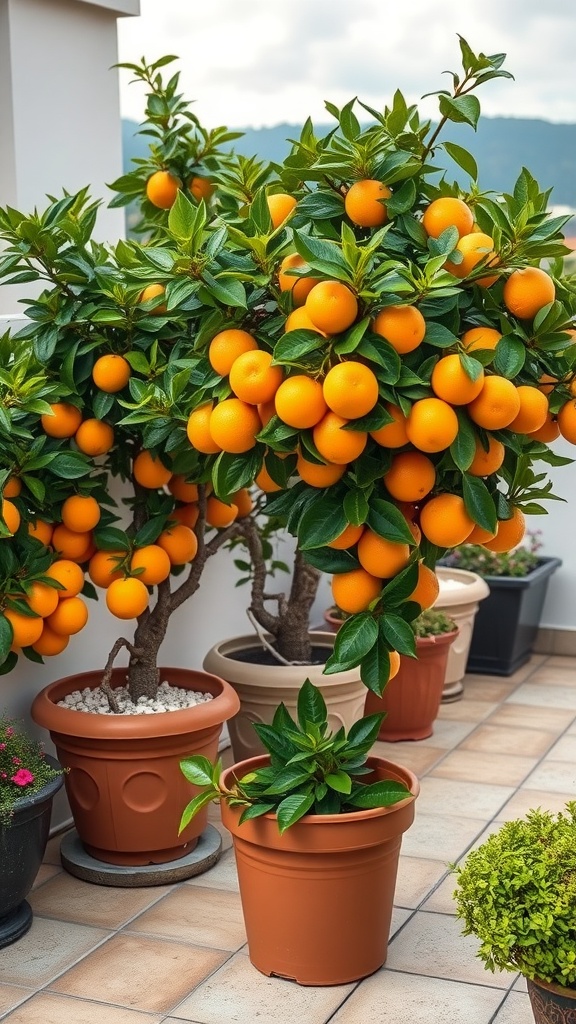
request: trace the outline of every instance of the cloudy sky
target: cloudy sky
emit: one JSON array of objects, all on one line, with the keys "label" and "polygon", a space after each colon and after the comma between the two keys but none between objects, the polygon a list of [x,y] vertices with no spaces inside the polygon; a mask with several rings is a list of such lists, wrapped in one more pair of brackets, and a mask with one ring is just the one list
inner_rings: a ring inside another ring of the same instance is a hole
[{"label": "cloudy sky", "polygon": [[[506,67],[516,80],[498,80],[482,88],[480,97],[484,114],[539,117],[558,122],[576,122],[576,2],[570,0],[403,0],[393,4],[388,0],[218,0],[141,0],[141,17],[119,19],[120,61],[153,60],[168,52],[180,56],[181,86],[186,97],[196,101],[194,110],[206,125],[258,126],[301,122],[309,114],[318,122],[330,120],[323,109],[325,99],[341,106],[354,95],[381,109],[398,86],[412,102],[426,92],[448,86],[451,80],[441,72],[460,69],[458,34],[464,36],[475,52],[507,54]],[[143,109],[142,91],[121,73],[122,115],[139,120]],[[435,100],[420,108],[430,117],[436,114]]]}]

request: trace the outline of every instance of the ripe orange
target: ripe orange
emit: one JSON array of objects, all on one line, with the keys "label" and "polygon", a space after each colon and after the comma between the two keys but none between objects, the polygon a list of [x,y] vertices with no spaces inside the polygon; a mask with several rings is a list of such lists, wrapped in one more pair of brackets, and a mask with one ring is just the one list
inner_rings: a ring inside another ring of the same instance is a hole
[{"label": "ripe orange", "polygon": [[307,429],[316,425],[322,418],[328,410],[324,397],[322,383],[304,374],[297,374],[287,378],[280,384],[274,398],[276,413],[285,424],[301,429]]},{"label": "ripe orange", "polygon": [[512,314],[520,319],[532,319],[545,306],[554,301],[555,297],[555,286],[551,277],[544,271],[536,267],[527,267],[513,272],[505,283],[503,291],[503,298],[505,306]]},{"label": "ripe orange", "polygon": [[266,493],[272,493],[277,492],[283,489],[280,485],[275,482],[270,475],[265,465],[263,465],[255,478],[255,483],[260,489],[262,491]]},{"label": "ripe orange", "polygon": [[336,334],[347,330],[354,322],[358,313],[358,303],[356,297],[349,287],[339,281],[327,280],[316,284],[307,297],[304,308],[314,325],[320,330],[329,334]]},{"label": "ripe orange", "polygon": [[456,227],[460,237],[472,233],[474,222],[473,213],[469,206],[461,199],[454,197],[447,196],[436,199],[425,209],[422,220],[423,226],[429,237],[438,238],[443,231],[450,227]]},{"label": "ripe orange", "polygon": [[172,471],[163,464],[158,456],[154,456],[148,449],[142,449],[133,461],[133,475],[135,480],[141,486],[148,489],[157,489],[166,485],[170,480],[172,476]]},{"label": "ripe orange", "polygon": [[68,529],[78,533],[87,533],[95,528],[101,518],[101,510],[99,504],[93,496],[71,495],[64,502],[61,509],[62,521]]},{"label": "ripe orange", "polygon": [[182,524],[178,523],[170,526],[160,534],[157,543],[168,555],[171,565],[183,565],[193,560],[198,550],[198,540],[193,530]]},{"label": "ripe orange", "polygon": [[121,561],[126,557],[126,552],[118,550],[114,551],[98,550],[89,561],[88,572],[91,580],[95,585],[105,589],[112,583],[114,579],[121,579],[126,574],[118,567]]},{"label": "ripe orange", "polygon": [[188,503],[174,509],[170,515],[170,519],[181,523],[192,529],[195,527],[199,516],[199,506],[195,503]]},{"label": "ripe orange", "polygon": [[132,556],[130,567],[131,573],[136,574],[138,579],[142,581],[146,586],[155,586],[167,579],[171,570],[171,562],[166,550],[158,544],[151,544],[135,550]]},{"label": "ripe orange", "polygon": [[289,315],[286,320],[284,328],[284,333],[296,330],[309,330],[319,334],[324,337],[328,337],[327,333],[319,329],[312,321],[308,313],[304,305],[293,310]]},{"label": "ripe orange", "polygon": [[229,374],[229,381],[232,392],[243,402],[254,405],[271,401],[274,397],[283,379],[283,371],[280,366],[272,365],[273,359],[271,353],[261,350],[256,350],[243,353],[234,361]]},{"label": "ripe orange", "polygon": [[70,636],[77,633],[86,625],[89,616],[88,609],[84,601],[78,596],[60,599],[56,609],[46,620],[48,627],[54,632],[60,635]]},{"label": "ripe orange", "polygon": [[32,611],[44,618],[53,613],[59,602],[59,593],[57,588],[35,580],[31,585],[26,596],[26,601]]},{"label": "ripe orange", "polygon": [[185,475],[178,474],[173,476],[168,483],[168,489],[173,496],[178,500],[187,503],[198,502],[198,485],[195,483],[188,482]]},{"label": "ripe orange", "polygon": [[149,602],[149,593],[144,583],[136,577],[127,577],[112,582],[106,591],[106,604],[110,612],[115,616],[121,619],[128,619],[137,618],[147,609]]},{"label": "ripe orange", "polygon": [[67,403],[61,402],[51,404],[51,414],[44,413],[41,417],[41,424],[44,431],[47,435],[57,438],[63,438],[72,437],[76,432],[82,420],[82,413],[77,407]]},{"label": "ripe orange", "polygon": [[385,402],[384,407],[389,414],[393,417],[394,422],[387,424],[376,430],[370,431],[370,435],[380,446],[391,448],[397,448],[402,447],[408,443],[408,436],[406,432],[406,418],[400,408],[389,402]]},{"label": "ripe orange", "polygon": [[281,262],[278,277],[279,287],[282,292],[290,291],[292,294],[292,300],[295,307],[299,307],[303,305],[309,293],[316,284],[319,283],[318,279],[310,277],[302,278],[286,273],[291,269],[299,269],[307,266],[306,262],[298,253],[293,253],[286,256]]},{"label": "ripe orange", "polygon": [[326,462],[342,465],[348,464],[360,456],[367,443],[367,432],[355,430],[344,430],[349,421],[330,410],[313,429],[313,441],[319,453]]},{"label": "ripe orange", "polygon": [[520,411],[520,399],[516,387],[510,380],[498,375],[485,376],[482,391],[467,407],[470,418],[478,425],[488,430],[498,430],[509,426]]},{"label": "ripe orange", "polygon": [[486,541],[490,540],[496,536],[496,531],[489,531],[476,524],[471,532],[466,539],[465,543],[468,544],[480,545],[480,544],[484,545]]},{"label": "ripe orange", "polygon": [[166,210],[171,208],[177,197],[180,183],[176,177],[166,170],[159,170],[151,175],[148,179],[146,185],[146,194],[149,201],[158,208]]},{"label": "ripe orange", "polygon": [[333,576],[331,586],[333,599],[338,608],[347,613],[354,614],[364,611],[380,594],[382,587],[382,580],[370,574],[361,567],[350,571]]},{"label": "ripe orange", "polygon": [[333,549],[342,550],[352,547],[359,541],[364,532],[364,525],[355,526],[349,523],[339,536],[332,541],[328,542],[327,546]]},{"label": "ripe orange", "polygon": [[389,578],[395,576],[407,565],[410,555],[410,549],[408,543],[399,543],[390,541],[378,535],[367,527],[358,542],[358,558],[362,567],[373,576],[381,578]]},{"label": "ripe orange", "polygon": [[22,483],[19,477],[12,475],[7,478],[7,479],[4,485],[3,492],[3,497],[6,498],[18,497],[22,489]]},{"label": "ripe orange", "polygon": [[15,505],[8,499],[4,498],[2,499],[1,510],[2,518],[8,530],[12,535],[16,533],[20,525],[21,521],[20,513]]},{"label": "ripe orange", "polygon": [[12,649],[18,649],[30,646],[38,641],[42,633],[44,623],[42,617],[31,617],[10,609],[5,609],[3,612],[4,617],[8,620],[12,628]]},{"label": "ripe orange", "polygon": [[54,529],[51,543],[55,551],[65,560],[77,560],[81,561],[89,551],[92,539],[91,532],[81,532],[71,530],[63,524],[58,524]]},{"label": "ripe orange", "polygon": [[366,365],[355,360],[350,359],[337,364],[328,371],[323,384],[323,397],[328,408],[338,415],[347,419],[357,419],[369,413],[377,403],[379,395],[378,381],[372,370]]},{"label": "ripe orange", "polygon": [[250,492],[247,488],[243,488],[233,494],[232,497],[232,502],[237,508],[239,518],[243,518],[251,513],[254,507],[254,503]]},{"label": "ripe orange", "polygon": [[524,536],[526,528],[525,518],[523,513],[520,508],[514,507],[511,519],[505,520],[500,520],[498,523],[496,536],[492,539],[484,542],[484,547],[491,551],[501,553],[510,551],[520,543]]},{"label": "ripe orange", "polygon": [[398,354],[406,354],[416,349],[423,341],[426,331],[426,323],[420,311],[413,305],[394,305],[383,308],[376,316],[372,324],[372,330],[377,334],[385,338]]},{"label": "ripe orange", "polygon": [[123,356],[116,354],[107,354],[99,358],[95,363],[92,372],[92,377],[94,382],[99,389],[107,393],[115,393],[123,389],[126,385],[131,375],[131,369],[129,364]]},{"label": "ripe orange", "polygon": [[458,495],[448,493],[444,493],[430,499],[423,507],[420,514],[420,526],[423,534],[431,543],[442,548],[449,548],[463,543],[471,532],[475,524],[467,512],[462,498]]},{"label": "ripe orange", "polygon": [[39,638],[32,646],[35,651],[42,656],[54,656],[59,654],[69,645],[69,636],[61,635],[56,633],[44,622],[42,632]]},{"label": "ripe orange", "polygon": [[516,388],[520,402],[520,409],[517,415],[509,425],[509,429],[517,433],[526,434],[540,429],[544,424],[549,411],[548,400],[545,394],[535,386],[521,385]]},{"label": "ripe orange", "polygon": [[464,347],[468,353],[477,350],[484,350],[495,349],[502,336],[501,332],[493,328],[483,326],[479,326],[467,330],[462,336],[461,340]]},{"label": "ripe orange", "polygon": [[297,205],[297,200],[291,195],[284,193],[275,193],[267,196],[267,203],[271,218],[274,231],[278,228],[290,217]]},{"label": "ripe orange", "polygon": [[36,519],[36,520],[28,522],[28,532],[31,537],[33,537],[45,546],[49,545],[51,541],[53,530],[53,524],[48,523],[40,519]]},{"label": "ripe orange", "polygon": [[208,351],[208,357],[211,367],[222,377],[227,377],[233,364],[241,354],[258,349],[258,344],[255,338],[248,332],[237,328],[228,328],[215,335],[210,343]]},{"label": "ripe orange", "polygon": [[265,403],[259,403],[257,407],[260,420],[263,428],[270,420],[276,413],[275,403],[276,395],[272,401]]},{"label": "ripe orange", "polygon": [[455,439],[458,433],[459,425],[457,416],[451,405],[439,398],[431,398],[417,400],[412,407],[406,422],[406,432],[411,443],[421,451],[432,453],[442,451],[449,447]]},{"label": "ripe orange", "polygon": [[[461,236],[455,249],[462,254],[463,258],[461,262],[457,264],[447,261],[444,268],[455,276],[461,279],[468,277],[477,266],[482,263],[491,266],[497,262],[493,247],[493,238],[482,232],[474,232]],[[487,286],[497,281],[497,275],[491,275],[481,279],[476,279],[476,283]]]},{"label": "ripe orange", "polygon": [[194,449],[205,454],[214,454],[219,452],[223,449],[214,441],[210,432],[210,421],[213,409],[213,403],[208,403],[194,409],[190,414],[187,425],[187,436],[190,443]]},{"label": "ripe orange", "polygon": [[261,429],[261,422],[255,406],[244,402],[237,397],[227,399],[217,404],[210,415],[209,426],[210,435],[219,450],[237,454],[245,452],[254,447],[256,443],[256,436]]},{"label": "ripe orange", "polygon": [[432,607],[439,595],[439,582],[436,573],[422,562],[418,562],[418,581],[414,590],[407,600],[413,601],[420,605],[423,610]]},{"label": "ripe orange", "polygon": [[409,451],[395,455],[392,460],[391,466],[383,478],[385,486],[392,497],[399,501],[406,502],[418,502],[430,492],[434,486],[436,478],[436,471],[433,462],[422,453]]},{"label": "ripe orange", "polygon": [[90,456],[94,457],[106,454],[112,447],[114,443],[114,431],[111,425],[95,418],[90,418],[81,422],[74,436],[74,439],[80,451]]},{"label": "ripe orange", "polygon": [[69,598],[77,595],[82,591],[84,584],[84,573],[78,564],[69,559],[57,559],[47,570],[44,575],[55,580],[62,585],[63,589],[57,589],[59,599]]},{"label": "ripe orange", "polygon": [[397,651],[391,650],[389,653],[390,663],[390,667],[388,677],[388,682],[394,678],[398,674],[400,667],[401,662],[400,660],[400,656]]},{"label": "ripe orange", "polygon": [[195,175],[190,180],[188,186],[189,190],[195,199],[199,202],[203,199],[207,204],[216,189],[216,185],[208,179],[199,175]]},{"label": "ripe orange", "polygon": [[388,199],[392,194],[389,188],[376,179],[365,179],[355,182],[349,189],[345,198],[345,211],[347,215],[354,224],[361,227],[378,227],[386,223],[388,217],[386,205],[382,200]]},{"label": "ripe orange", "polygon": [[207,501],[206,510],[206,521],[208,525],[217,528],[225,528],[235,521],[238,515],[238,506],[233,503],[227,504],[214,496],[210,496]]},{"label": "ripe orange", "polygon": [[323,488],[333,485],[343,476],[346,471],[346,466],[341,464],[335,464],[331,463],[324,465],[310,462],[299,453],[297,460],[296,470],[301,479],[312,487]]},{"label": "ripe orange", "polygon": [[498,471],[503,463],[505,453],[505,449],[502,443],[490,435],[488,438],[488,450],[486,450],[480,440],[476,438],[476,449],[474,458],[468,470],[471,475],[481,477],[488,476]]},{"label": "ripe orange", "polygon": [[557,415],[557,421],[560,432],[564,438],[572,444],[576,444],[576,400],[570,399],[562,406]]},{"label": "ripe orange", "polygon": [[482,370],[476,380],[472,380],[466,371],[458,354],[451,354],[440,358],[433,368],[431,379],[431,386],[437,397],[453,405],[464,405],[474,400],[482,390],[484,379],[484,371]]},{"label": "ripe orange", "polygon": [[545,443],[549,443],[557,439],[560,434],[560,427],[557,421],[549,411],[542,427],[538,430],[529,433],[529,437],[535,440]]},{"label": "ripe orange", "polygon": [[[162,300],[165,294],[165,287],[158,283],[154,283],[145,287],[139,296],[138,302],[142,303],[149,302],[154,299]],[[162,301],[157,301],[151,308],[151,312],[160,314],[167,312],[167,305]]]}]

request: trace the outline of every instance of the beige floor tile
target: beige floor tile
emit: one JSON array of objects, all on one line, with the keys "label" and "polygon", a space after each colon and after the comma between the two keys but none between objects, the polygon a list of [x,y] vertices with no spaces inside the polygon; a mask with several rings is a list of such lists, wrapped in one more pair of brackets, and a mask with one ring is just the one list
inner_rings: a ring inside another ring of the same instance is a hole
[{"label": "beige floor tile", "polygon": [[476,728],[476,723],[468,721],[457,721],[441,719],[437,719],[434,723],[434,731],[432,736],[417,742],[419,746],[440,748],[444,750],[451,749],[457,745]]},{"label": "beige floor tile", "polygon": [[557,708],[540,708],[536,711],[534,706],[511,703],[506,703],[501,705],[492,713],[485,725],[493,726],[537,730],[543,730],[558,733],[564,731],[574,719],[574,712]]},{"label": "beige floor tile", "polygon": [[169,887],[120,888],[96,885],[81,881],[66,872],[62,872],[32,893],[30,901],[34,912],[40,916],[85,924],[110,930],[116,930],[170,891]]},{"label": "beige floor tile", "polygon": [[438,860],[445,864],[458,859],[483,829],[483,822],[477,819],[455,816],[451,816],[448,820],[437,814],[420,813],[418,806],[415,821],[411,828],[404,834],[401,848],[403,856],[424,858]]},{"label": "beige floor tile", "polygon": [[494,1019],[494,1024],[524,1024],[532,1019],[532,1014],[530,1000],[527,993],[518,992],[512,991],[506,998],[501,1008]]},{"label": "beige floor tile", "polygon": [[383,969],[364,981],[331,1019],[331,1024],[379,1024],[385,1021],[391,1024],[489,1024],[502,999],[502,992],[497,989],[414,975]]},{"label": "beige floor tile", "polygon": [[568,656],[558,655],[550,655],[546,661],[546,666],[550,666],[552,668],[571,668],[576,670],[576,658]]},{"label": "beige floor tile", "polygon": [[514,983],[513,987],[513,991],[521,991],[527,993],[527,985],[526,978],[522,975],[518,975]]},{"label": "beige floor tile", "polygon": [[232,848],[233,842],[231,834],[223,825],[219,817],[214,817],[216,818],[210,819],[210,823],[218,830],[222,838],[222,853]]},{"label": "beige floor tile", "polygon": [[412,770],[418,776],[423,775],[445,755],[445,749],[421,746],[421,741],[415,742],[410,742],[393,743],[387,742],[375,742],[373,749],[373,753]]},{"label": "beige floor tile", "polygon": [[506,703],[528,705],[536,707],[556,708],[576,711],[576,687],[556,685],[536,684],[529,682],[519,686],[515,691],[508,696]]},{"label": "beige floor tile", "polygon": [[[62,1024],[67,1021],[71,1024],[103,1024],[103,1012],[101,1003],[82,1000],[49,992],[45,992],[37,995],[15,1011],[8,1018],[9,1024]],[[157,1024],[163,1019],[161,1014],[151,1014],[134,1011],[115,1006],[107,1006],[105,1013],[105,1024]]]},{"label": "beige floor tile", "polygon": [[431,773],[432,777],[445,778],[475,782],[480,779],[486,783],[505,783],[512,786],[519,785],[536,764],[537,758],[519,757],[503,754],[491,753],[488,758],[485,753],[474,750],[465,750],[460,747],[445,757],[443,761],[434,768]]},{"label": "beige floor tile", "polygon": [[555,761],[576,761],[576,735],[566,735],[559,739],[548,752],[544,762]]},{"label": "beige floor tile", "polygon": [[62,872],[62,869],[53,864],[43,863],[40,867],[32,888],[35,889],[42,885],[47,881]]},{"label": "beige floor tile", "polygon": [[105,930],[35,916],[30,931],[16,943],[2,950],[0,957],[0,981],[37,989],[42,987],[85,955],[109,935]]},{"label": "beige floor tile", "polygon": [[425,898],[446,872],[446,863],[439,860],[429,860],[425,858],[400,855],[394,901],[397,906],[414,909],[420,905]]},{"label": "beige floor tile", "polygon": [[55,836],[48,841],[43,861],[46,863],[57,865],[61,867],[60,848],[63,832]]},{"label": "beige floor tile", "polygon": [[524,817],[529,810],[539,808],[555,813],[564,810],[568,795],[564,793],[547,792],[543,790],[520,788],[498,814],[498,821],[509,821]]},{"label": "beige floor tile", "polygon": [[238,893],[197,886],[183,886],[176,889],[149,910],[142,914],[128,926],[128,931],[173,938],[192,943],[196,945],[222,950],[236,951],[246,940],[240,897]]},{"label": "beige floor tile", "polygon": [[197,985],[221,965],[226,954],[177,942],[124,933],[115,936],[53,983],[51,989],[60,993],[155,1013],[168,1013]]},{"label": "beige floor tile", "polygon": [[[466,782],[428,776],[421,781],[421,790],[417,805],[417,812],[438,816],[440,821],[444,816],[456,816],[488,820],[498,813],[503,804],[512,796],[514,787],[485,783]],[[446,823],[444,823],[445,830],[448,830]]]},{"label": "beige floor tile", "polygon": [[508,972],[488,973],[476,955],[480,943],[473,936],[462,936],[462,923],[453,916],[417,911],[390,944],[387,965],[390,969],[474,984],[507,989],[513,981]]},{"label": "beige floor tile", "polygon": [[484,701],[492,703],[498,703],[507,698],[512,691],[516,688],[518,684],[505,679],[500,680],[489,676],[469,675],[465,677],[464,687],[466,695],[473,700]]},{"label": "beige floor tile", "polygon": [[556,736],[555,732],[538,729],[525,730],[519,727],[496,726],[491,723],[486,723],[478,726],[474,733],[462,742],[460,749],[492,754],[509,755],[514,755],[522,757],[537,758],[544,754],[554,742]]},{"label": "beige floor tile", "polygon": [[521,788],[549,791],[556,793],[564,793],[573,800],[576,791],[576,764],[573,762],[547,761],[542,762],[528,777]]},{"label": "beige floor tile", "polygon": [[392,914],[389,937],[392,938],[406,922],[410,917],[412,913],[412,910],[394,906]]},{"label": "beige floor tile", "polygon": [[353,989],[353,984],[331,987],[304,987],[279,978],[268,978],[256,970],[245,955],[237,954],[226,963],[171,1012],[177,1020],[193,1021],[199,1024],[251,1024],[255,1021],[270,1022],[277,1024],[293,1024],[296,1020],[308,1024],[323,1024]]},{"label": "beige floor tile", "polygon": [[547,663],[530,676],[530,683],[536,685],[547,685],[574,687],[576,680],[576,667],[573,663],[570,667],[557,667],[551,666]]},{"label": "beige floor tile", "polygon": [[[0,983],[0,1014],[6,1013],[33,994],[35,989]],[[2,974],[2,962],[1,958],[3,954],[0,954],[0,977]]]},{"label": "beige floor tile", "polygon": [[220,861],[212,868],[202,874],[188,880],[184,885],[191,886],[197,886],[238,892],[238,882],[235,858],[233,850],[229,850],[222,854]]},{"label": "beige floor tile", "polygon": [[499,706],[495,703],[490,703],[486,701],[470,699],[465,691],[461,700],[441,705],[438,718],[442,720],[448,720],[478,722],[482,721]]},{"label": "beige floor tile", "polygon": [[430,912],[452,915],[456,914],[456,905],[453,896],[456,886],[456,881],[454,876],[451,872],[430,895],[423,905],[421,909]]}]

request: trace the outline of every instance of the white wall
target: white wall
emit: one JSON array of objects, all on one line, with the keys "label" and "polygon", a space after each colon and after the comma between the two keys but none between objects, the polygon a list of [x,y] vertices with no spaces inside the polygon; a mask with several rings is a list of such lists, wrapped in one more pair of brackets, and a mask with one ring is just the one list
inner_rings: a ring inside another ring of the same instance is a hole
[{"label": "white wall", "polygon": [[[551,468],[540,462],[541,469],[550,469],[550,476],[553,481],[553,492],[563,498],[565,502],[551,501],[542,503],[549,511],[546,516],[527,516],[528,529],[538,529],[542,531],[543,555],[562,558],[562,567],[551,577],[541,622],[541,628],[576,630],[576,464],[560,467]],[[557,454],[576,460],[576,447],[561,438],[552,444],[552,448]]]}]

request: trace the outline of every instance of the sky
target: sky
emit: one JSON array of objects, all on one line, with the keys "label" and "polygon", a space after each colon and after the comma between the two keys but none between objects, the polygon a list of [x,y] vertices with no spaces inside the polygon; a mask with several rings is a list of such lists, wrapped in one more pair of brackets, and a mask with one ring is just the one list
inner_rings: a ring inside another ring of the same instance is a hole
[{"label": "sky", "polygon": [[[206,126],[260,127],[284,123],[301,123],[309,114],[318,123],[330,121],[324,106],[326,99],[340,107],[354,96],[381,110],[399,87],[410,102],[418,102],[424,93],[451,86],[451,78],[442,72],[460,70],[459,34],[463,36],[475,52],[508,54],[505,65],[516,80],[501,79],[487,84],[478,93],[485,116],[537,117],[556,122],[576,122],[576,0],[400,0],[284,0],[141,0],[141,17],[119,19],[119,61],[138,62],[142,56],[150,62],[169,52],[181,58],[173,67],[181,72],[181,92],[194,103],[194,111]],[[142,87],[130,84],[129,72],[121,72],[121,115],[140,121],[144,102]],[[435,117],[438,100],[429,99],[419,105],[423,116]]]}]

